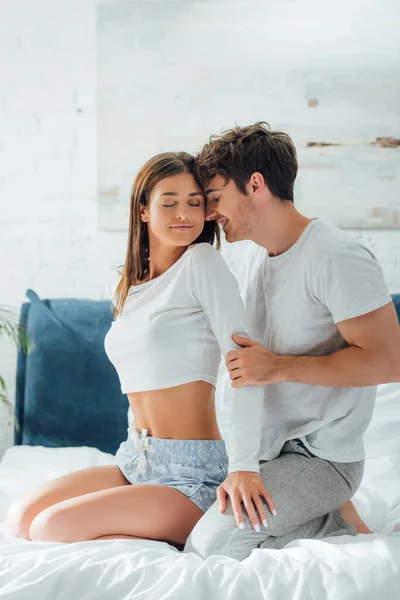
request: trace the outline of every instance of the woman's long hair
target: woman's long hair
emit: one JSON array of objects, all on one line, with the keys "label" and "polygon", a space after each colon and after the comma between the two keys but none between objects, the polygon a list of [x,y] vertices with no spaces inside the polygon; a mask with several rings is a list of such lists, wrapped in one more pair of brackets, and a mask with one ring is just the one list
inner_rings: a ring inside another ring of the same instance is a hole
[{"label": "woman's long hair", "polygon": [[[194,174],[195,158],[186,152],[165,152],[157,155],[148,160],[140,170],[135,179],[131,190],[128,240],[125,264],[120,268],[121,277],[113,299],[113,310],[115,318],[122,313],[130,286],[142,283],[148,274],[149,258],[149,239],[147,223],[143,222],[140,215],[140,207],[148,205],[151,192],[157,183],[167,177],[183,173]],[[218,225],[215,221],[205,221],[203,231],[193,243],[206,242],[212,245],[217,240],[217,249],[220,249],[220,233]]]}]

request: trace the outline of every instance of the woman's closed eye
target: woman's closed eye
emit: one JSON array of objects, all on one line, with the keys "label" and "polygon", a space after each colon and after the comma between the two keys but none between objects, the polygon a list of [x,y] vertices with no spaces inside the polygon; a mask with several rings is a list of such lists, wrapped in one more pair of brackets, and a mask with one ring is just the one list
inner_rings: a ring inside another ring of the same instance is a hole
[{"label": "woman's closed eye", "polygon": [[[201,207],[202,205],[202,203],[201,202],[198,202],[194,203],[189,203],[189,206],[194,207]],[[175,206],[175,202],[174,204],[168,204],[170,205],[163,204],[162,206],[166,208],[174,207]]]}]

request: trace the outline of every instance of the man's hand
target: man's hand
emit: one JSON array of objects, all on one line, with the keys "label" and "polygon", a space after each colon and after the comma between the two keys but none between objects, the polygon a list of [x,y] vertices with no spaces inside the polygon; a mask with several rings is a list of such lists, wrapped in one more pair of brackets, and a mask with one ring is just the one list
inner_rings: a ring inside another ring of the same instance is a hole
[{"label": "man's hand", "polygon": [[242,347],[241,349],[232,351],[227,354],[226,363],[232,383],[232,387],[237,388],[250,385],[257,386],[263,386],[281,381],[278,376],[280,361],[280,357],[267,349],[263,345],[248,338],[234,334],[232,338],[234,342]]},{"label": "man's hand", "polygon": [[[234,472],[228,475],[226,479],[217,489],[217,499],[220,511],[224,512],[226,508],[226,496],[228,495],[231,501],[233,512],[235,516],[237,524],[240,529],[244,529],[244,519],[242,511],[241,502],[243,502],[253,529],[258,532],[260,531],[259,519],[263,526],[267,528],[267,519],[261,497],[264,498],[271,513],[275,516],[276,514],[275,506],[269,493],[264,486],[261,476],[255,472],[247,472]],[[257,518],[256,509],[260,518]]]}]

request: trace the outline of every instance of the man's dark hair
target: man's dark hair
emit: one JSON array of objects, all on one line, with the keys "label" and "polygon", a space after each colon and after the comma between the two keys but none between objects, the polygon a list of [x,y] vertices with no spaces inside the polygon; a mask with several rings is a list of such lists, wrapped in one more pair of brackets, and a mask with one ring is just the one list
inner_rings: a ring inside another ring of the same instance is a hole
[{"label": "man's dark hair", "polygon": [[263,176],[271,193],[282,200],[294,201],[293,190],[298,168],[296,149],[290,136],[284,132],[271,130],[267,122],[258,122],[253,125],[242,127],[237,126],[218,135],[211,136],[208,142],[199,153],[196,159],[195,174],[205,189],[212,178],[217,175],[222,176],[227,184],[231,178],[241,193],[246,194],[246,185],[254,172],[260,172]]}]

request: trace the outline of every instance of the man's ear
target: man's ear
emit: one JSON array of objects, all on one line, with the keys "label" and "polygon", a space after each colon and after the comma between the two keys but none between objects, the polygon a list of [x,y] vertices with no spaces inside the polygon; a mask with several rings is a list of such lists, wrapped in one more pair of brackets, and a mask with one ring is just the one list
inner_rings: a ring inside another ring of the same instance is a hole
[{"label": "man's ear", "polygon": [[143,222],[148,222],[149,220],[147,208],[147,206],[141,205],[140,208],[140,217]]},{"label": "man's ear", "polygon": [[249,181],[251,188],[252,192],[255,193],[261,191],[264,186],[266,185],[265,182],[263,175],[259,172],[254,172],[251,176]]}]

